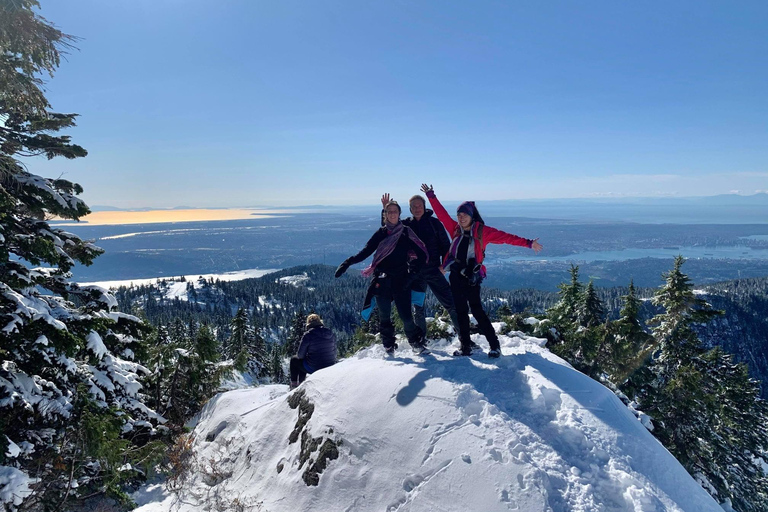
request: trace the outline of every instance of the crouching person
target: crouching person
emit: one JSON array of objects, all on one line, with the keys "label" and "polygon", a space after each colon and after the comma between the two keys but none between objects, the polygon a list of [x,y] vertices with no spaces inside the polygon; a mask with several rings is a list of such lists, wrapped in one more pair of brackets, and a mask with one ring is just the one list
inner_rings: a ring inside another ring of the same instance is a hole
[{"label": "crouching person", "polygon": [[306,375],[335,364],[337,351],[336,340],[334,333],[323,325],[321,317],[316,314],[310,314],[306,321],[306,331],[301,340],[296,357],[292,357],[290,361],[290,388],[293,389],[306,379]]}]

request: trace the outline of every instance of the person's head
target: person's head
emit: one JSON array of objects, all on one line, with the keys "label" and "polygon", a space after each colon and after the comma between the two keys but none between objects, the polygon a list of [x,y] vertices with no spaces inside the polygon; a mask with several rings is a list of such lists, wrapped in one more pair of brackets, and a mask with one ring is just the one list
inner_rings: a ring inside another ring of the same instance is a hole
[{"label": "person's head", "polygon": [[474,202],[470,201],[464,201],[457,209],[457,220],[462,229],[468,229],[471,225],[473,221],[473,217],[475,212]]},{"label": "person's head", "polygon": [[384,209],[385,222],[392,224],[396,224],[400,221],[401,208],[399,204],[394,200],[390,200],[386,205]]},{"label": "person's head", "polygon": [[473,222],[478,222],[483,223],[483,220],[476,207],[474,201],[464,201],[457,209],[457,220],[462,229],[467,229],[471,226]]},{"label": "person's head", "polygon": [[409,203],[410,211],[414,218],[418,221],[424,215],[426,208],[426,200],[423,196],[419,195],[414,195],[409,199]]},{"label": "person's head", "polygon": [[321,318],[318,314],[309,314],[306,320],[306,328],[309,329],[314,327],[318,327],[323,326],[323,322]]}]

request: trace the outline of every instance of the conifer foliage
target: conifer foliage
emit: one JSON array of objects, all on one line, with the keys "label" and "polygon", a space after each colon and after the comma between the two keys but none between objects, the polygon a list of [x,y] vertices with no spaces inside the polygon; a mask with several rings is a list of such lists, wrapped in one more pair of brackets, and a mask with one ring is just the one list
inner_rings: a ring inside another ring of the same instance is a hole
[{"label": "conifer foliage", "polygon": [[722,313],[714,309],[694,291],[692,281],[682,272],[683,258],[677,257],[672,269],[664,275],[665,283],[655,294],[651,303],[661,311],[648,321],[652,333],[647,333],[640,319],[640,303],[633,282],[629,286],[618,320],[606,320],[604,310],[591,282],[586,288],[578,281],[578,267],[571,267],[571,281],[560,286],[559,301],[547,312],[558,333],[552,337],[550,347],[580,370],[616,389],[621,389],[637,407],[653,419],[652,432],[712,496],[720,502],[731,501],[736,510],[752,512],[768,510],[768,477],[763,468],[768,445],[768,405],[760,396],[759,382],[749,378],[746,365],[734,363],[731,356],[718,348],[708,350],[698,337],[696,331]]},{"label": "conifer foliage", "polygon": [[648,322],[654,326],[653,334],[659,349],[650,364],[650,379],[641,389],[637,397],[641,408],[654,419],[654,434],[702,485],[718,500],[730,499],[738,510],[759,511],[768,508],[768,476],[763,472],[760,461],[768,448],[768,408],[760,396],[758,383],[749,379],[745,365],[733,364],[731,357],[718,348],[707,351],[693,329],[694,323],[706,323],[721,313],[697,296],[689,279],[680,269],[685,259],[677,257],[672,270],[664,276],[666,281],[652,301],[665,310]]},{"label": "conifer foliage", "polygon": [[605,370],[612,382],[619,384],[625,383],[632,375],[643,367],[655,345],[653,337],[645,331],[640,318],[640,312],[641,302],[637,295],[634,284],[631,280],[626,295],[622,296],[623,304],[617,321],[611,323],[609,327],[612,339],[608,346],[603,348],[607,353],[604,358],[605,364]]},{"label": "conifer foliage", "polygon": [[51,226],[47,220],[54,215],[64,219],[78,219],[89,212],[87,205],[77,197],[83,188],[67,180],[43,178],[28,172],[19,158],[35,156],[75,158],[85,156],[87,152],[58,131],[73,126],[76,115],[52,112],[43,92],[43,75],[51,76],[73,41],[35,12],[40,7],[35,0],[0,0],[0,201],[0,418],[0,495],[13,497],[3,505],[62,510],[70,499],[105,491],[121,499],[120,482],[142,472],[136,460],[147,457],[140,449],[165,420],[146,405],[140,378],[149,371],[137,362],[146,351],[141,339],[146,329],[136,317],[118,312],[116,299],[98,287],[80,287],[69,281],[69,270],[77,263],[89,265],[102,250],[70,233]]},{"label": "conifer foliage", "polygon": [[226,344],[225,351],[225,356],[234,361],[234,368],[241,372],[246,371],[257,377],[266,373],[267,363],[266,342],[253,325],[245,308],[239,308],[230,325],[231,334]]}]

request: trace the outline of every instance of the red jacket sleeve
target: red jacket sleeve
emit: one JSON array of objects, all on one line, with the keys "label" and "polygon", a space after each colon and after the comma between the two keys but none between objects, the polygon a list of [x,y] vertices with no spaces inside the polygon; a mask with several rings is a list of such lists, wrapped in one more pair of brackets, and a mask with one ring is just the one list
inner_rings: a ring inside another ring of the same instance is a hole
[{"label": "red jacket sleeve", "polygon": [[532,245],[532,240],[520,237],[516,235],[505,232],[486,225],[483,229],[483,249],[488,243],[499,244],[506,244],[526,247],[530,248]]},{"label": "red jacket sleeve", "polygon": [[446,210],[439,201],[434,192],[430,190],[426,194],[430,202],[430,204],[436,215],[452,238],[458,225],[458,224]]}]

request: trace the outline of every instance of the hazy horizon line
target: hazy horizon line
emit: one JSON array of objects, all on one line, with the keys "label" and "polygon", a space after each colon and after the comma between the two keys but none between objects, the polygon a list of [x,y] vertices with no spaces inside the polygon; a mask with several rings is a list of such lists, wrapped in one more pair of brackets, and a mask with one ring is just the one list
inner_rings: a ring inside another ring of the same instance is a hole
[{"label": "hazy horizon line", "polygon": [[[768,197],[768,192],[761,191],[750,194],[734,193],[691,196],[670,195],[638,196],[607,195],[580,197],[523,198],[497,199],[478,199],[488,203],[514,202],[537,203],[555,201],[572,201],[576,202],[601,201],[615,201],[620,202],[645,201],[704,200],[712,198],[745,198]],[[311,204],[268,204],[225,206],[198,206],[186,205],[164,206],[144,206],[122,207],[110,205],[95,204],[88,207],[93,211],[101,211],[105,210],[122,211],[184,210],[216,210],[249,209],[259,210],[268,209],[279,209],[335,208],[346,207],[370,207],[370,203],[353,203],[323,204],[313,203]],[[442,201],[451,203],[466,200],[447,198]]]}]

